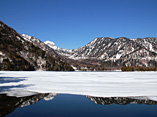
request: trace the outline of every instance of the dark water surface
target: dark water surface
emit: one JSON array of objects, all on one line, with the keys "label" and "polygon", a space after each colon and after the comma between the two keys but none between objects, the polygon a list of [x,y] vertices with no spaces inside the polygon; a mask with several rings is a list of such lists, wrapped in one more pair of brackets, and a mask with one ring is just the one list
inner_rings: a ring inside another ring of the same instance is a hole
[{"label": "dark water surface", "polygon": [[[65,94],[40,94],[32,96],[18,98],[16,97],[9,97],[3,94],[4,95],[0,95],[0,116],[17,117],[157,117],[157,101],[145,100],[140,100],[128,98],[119,97],[107,98],[100,98],[88,96],[75,95]],[[50,101],[45,101],[45,100],[49,100]],[[133,103],[135,104],[130,104]]]}]

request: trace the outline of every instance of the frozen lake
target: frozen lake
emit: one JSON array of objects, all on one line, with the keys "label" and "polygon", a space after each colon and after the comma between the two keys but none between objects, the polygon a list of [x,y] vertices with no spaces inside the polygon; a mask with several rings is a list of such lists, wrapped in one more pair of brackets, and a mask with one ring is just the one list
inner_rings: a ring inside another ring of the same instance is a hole
[{"label": "frozen lake", "polygon": [[124,117],[140,117],[138,116],[147,117],[157,117],[157,72],[54,72],[38,71],[28,72],[0,71],[0,116],[6,116],[10,117],[15,116],[19,117],[36,116],[49,116],[72,117],[86,117],[88,116],[93,117],[100,116],[98,117],[110,116],[115,117],[119,116]]},{"label": "frozen lake", "polygon": [[0,74],[0,81],[1,93],[6,93],[9,95],[22,97],[21,96],[31,95],[33,93],[50,93],[69,94],[73,94],[86,95],[100,97],[117,97],[138,96],[146,96],[152,99],[156,100],[157,92],[157,72],[55,72],[39,71],[27,72],[1,71]]}]

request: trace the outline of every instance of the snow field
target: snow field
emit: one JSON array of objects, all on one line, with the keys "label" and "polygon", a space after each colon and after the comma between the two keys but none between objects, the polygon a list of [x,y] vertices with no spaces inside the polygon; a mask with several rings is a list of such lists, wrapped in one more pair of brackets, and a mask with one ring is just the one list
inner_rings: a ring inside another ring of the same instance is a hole
[{"label": "snow field", "polygon": [[118,97],[139,96],[146,96],[151,97],[156,100],[157,92],[157,72],[49,72],[45,71],[25,72],[1,71],[0,74],[0,78],[9,77],[14,77],[20,79],[24,79],[24,80],[17,82],[0,83],[0,87],[8,86],[12,86],[25,85],[26,87],[15,88],[11,88],[11,89],[12,90],[0,92],[2,93],[6,93],[9,95],[21,96],[28,95],[33,93],[56,93],[73,94],[86,95],[100,97]]}]

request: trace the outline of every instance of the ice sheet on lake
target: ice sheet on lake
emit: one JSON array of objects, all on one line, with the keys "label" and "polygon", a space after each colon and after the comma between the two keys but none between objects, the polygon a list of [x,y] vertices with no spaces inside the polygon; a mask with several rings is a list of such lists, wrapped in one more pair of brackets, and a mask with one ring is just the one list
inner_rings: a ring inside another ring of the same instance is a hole
[{"label": "ice sheet on lake", "polygon": [[[100,97],[118,97],[139,96],[146,96],[152,99],[157,100],[157,72],[48,72],[44,71],[26,72],[9,72],[1,71],[0,74],[0,78],[5,77],[13,77],[24,78],[26,79],[18,82],[14,82],[4,83],[0,84],[0,87],[8,86],[25,85],[29,87],[19,88],[12,88],[11,91],[6,92],[8,95],[23,96],[25,91],[27,96],[29,94],[28,92],[49,93],[58,93],[75,94],[86,95]],[[0,92],[3,93],[5,92]]]}]

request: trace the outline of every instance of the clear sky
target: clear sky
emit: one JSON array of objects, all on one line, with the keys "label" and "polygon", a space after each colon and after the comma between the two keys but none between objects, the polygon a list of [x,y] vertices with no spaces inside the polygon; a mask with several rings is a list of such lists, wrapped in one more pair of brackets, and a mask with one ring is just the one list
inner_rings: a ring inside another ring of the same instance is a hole
[{"label": "clear sky", "polygon": [[139,37],[143,38],[144,37],[157,37],[157,0],[0,0],[0,19],[5,23],[15,29],[18,33],[22,34],[26,34],[37,37],[43,42],[47,40],[53,41],[57,46],[64,48],[72,49],[80,47],[85,45],[91,41],[98,37],[115,37],[113,38],[122,37],[135,38]]}]

